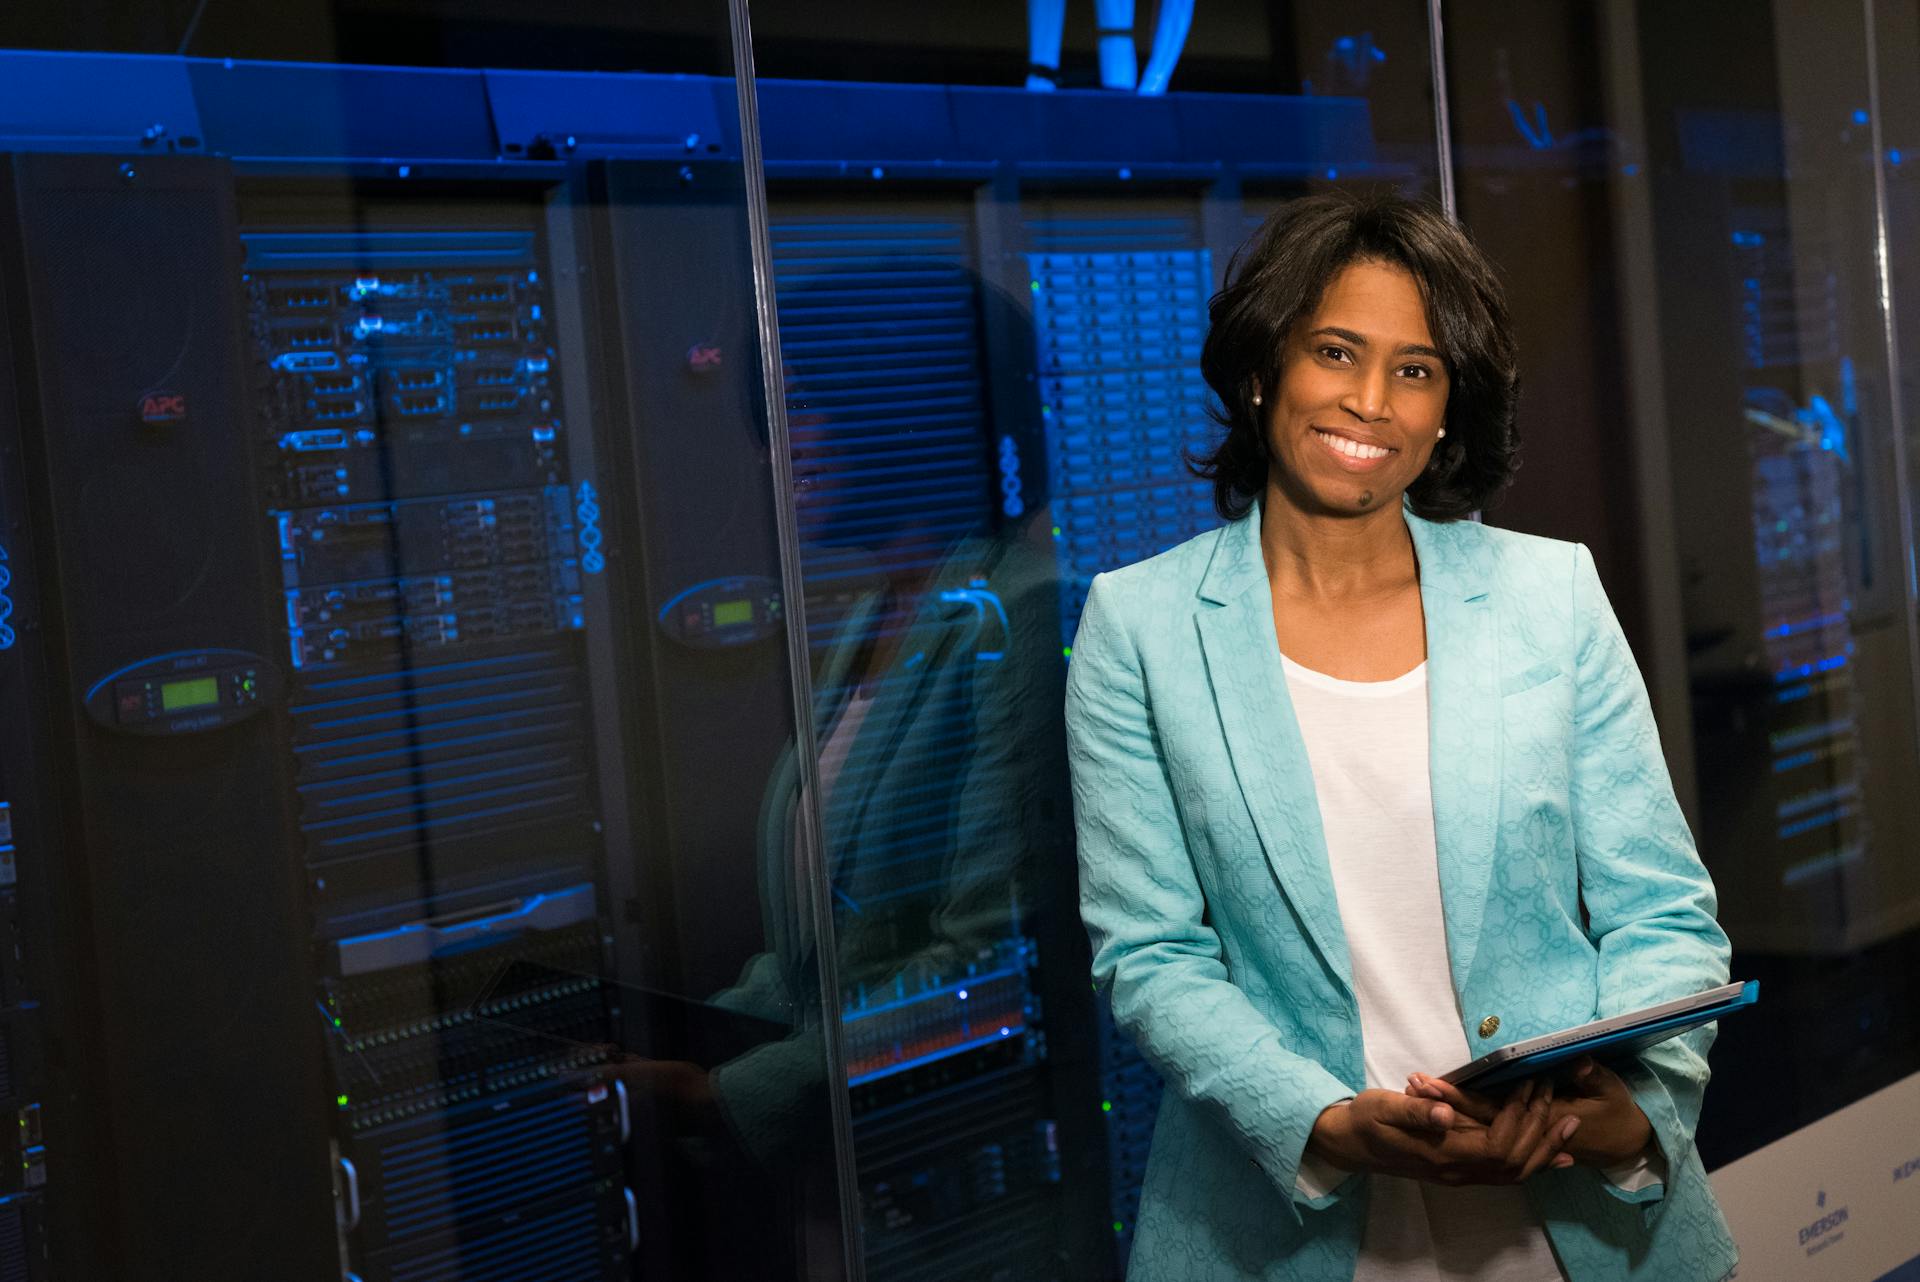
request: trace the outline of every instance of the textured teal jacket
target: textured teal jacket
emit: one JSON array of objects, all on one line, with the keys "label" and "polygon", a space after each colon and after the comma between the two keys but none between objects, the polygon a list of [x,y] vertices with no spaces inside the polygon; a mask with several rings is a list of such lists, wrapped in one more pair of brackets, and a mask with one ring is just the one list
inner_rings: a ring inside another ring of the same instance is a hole
[{"label": "textured teal jacket", "polygon": [[[1151,1281],[1351,1278],[1365,1220],[1367,1181],[1351,1178],[1327,1199],[1296,1200],[1296,1171],[1314,1119],[1327,1105],[1364,1087],[1360,1023],[1313,783],[1279,658],[1256,509],[1249,517],[1094,581],[1072,652],[1066,704],[1081,875],[1081,908],[1094,950],[1093,974],[1117,1021],[1166,1079],[1136,1230],[1130,1278]],[[1644,684],[1584,547],[1462,522],[1431,523],[1406,512],[1419,564],[1427,641],[1432,799],[1449,960],[1468,1042],[1477,1052],[1726,983],[1730,946],[1715,920],[1715,895],[1670,786]],[[1622,1070],[1669,1165],[1669,1183],[1627,1194],[1586,1166],[1540,1173],[1525,1186],[1572,1281],[1715,1282],[1732,1269],[1736,1253],[1694,1147],[1712,1025],[1646,1051]]]}]

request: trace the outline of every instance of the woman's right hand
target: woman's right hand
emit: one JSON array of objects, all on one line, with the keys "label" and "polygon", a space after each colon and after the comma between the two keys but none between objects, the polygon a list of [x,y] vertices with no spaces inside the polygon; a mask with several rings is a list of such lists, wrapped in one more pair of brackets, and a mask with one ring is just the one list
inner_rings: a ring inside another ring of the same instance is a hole
[{"label": "woman's right hand", "polygon": [[1489,1123],[1478,1122],[1446,1104],[1387,1090],[1364,1090],[1352,1100],[1327,1108],[1317,1118],[1308,1142],[1309,1151],[1345,1170],[1392,1175],[1451,1185],[1519,1183],[1550,1164],[1564,1166],[1560,1151],[1580,1124],[1576,1117],[1552,1123],[1552,1082],[1528,1080],[1510,1094]]}]

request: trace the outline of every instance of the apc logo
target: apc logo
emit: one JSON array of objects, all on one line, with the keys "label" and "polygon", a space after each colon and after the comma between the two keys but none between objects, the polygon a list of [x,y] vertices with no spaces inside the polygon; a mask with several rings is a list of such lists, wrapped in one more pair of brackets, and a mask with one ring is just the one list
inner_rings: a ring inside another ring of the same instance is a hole
[{"label": "apc logo", "polygon": [[149,424],[167,424],[184,422],[188,417],[187,397],[181,393],[162,391],[144,393],[139,403],[139,415],[142,422]]}]

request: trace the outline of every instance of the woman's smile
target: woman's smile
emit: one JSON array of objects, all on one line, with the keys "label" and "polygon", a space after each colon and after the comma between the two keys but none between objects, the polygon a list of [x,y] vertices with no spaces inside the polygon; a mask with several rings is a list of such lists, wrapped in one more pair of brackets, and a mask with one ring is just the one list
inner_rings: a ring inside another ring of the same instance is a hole
[{"label": "woman's smile", "polygon": [[1311,432],[1322,443],[1337,465],[1349,471],[1360,473],[1373,471],[1383,466],[1399,451],[1395,448],[1368,441],[1350,433],[1317,427],[1313,427]]}]

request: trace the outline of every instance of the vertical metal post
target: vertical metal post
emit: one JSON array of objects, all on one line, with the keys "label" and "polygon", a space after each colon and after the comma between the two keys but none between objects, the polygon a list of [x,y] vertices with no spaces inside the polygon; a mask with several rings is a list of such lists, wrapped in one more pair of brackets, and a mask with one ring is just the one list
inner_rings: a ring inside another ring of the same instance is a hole
[{"label": "vertical metal post", "polygon": [[819,803],[813,701],[792,471],[790,432],[786,409],[784,367],[779,342],[765,177],[761,153],[748,0],[729,0],[734,62],[761,360],[793,700],[796,771],[801,782],[796,839],[800,843],[821,993],[821,1033],[834,1140],[845,1279],[864,1282],[864,1257],[860,1241],[859,1191],[855,1173],[835,941]]},{"label": "vertical metal post", "polygon": [[[1684,620],[1684,601],[1675,520],[1670,431],[1665,397],[1664,340],[1658,324],[1659,292],[1650,170],[1643,165],[1648,149],[1635,0],[1608,0],[1602,7],[1606,116],[1616,136],[1608,154],[1615,167],[1607,183],[1613,226],[1612,261],[1623,302],[1616,324],[1627,376],[1628,433],[1635,498],[1639,509],[1640,593],[1651,645],[1640,661],[1650,690],[1672,784],[1693,832],[1702,832]],[[1622,173],[1628,161],[1642,163],[1638,177]]]},{"label": "vertical metal post", "polygon": [[1442,0],[1427,0],[1431,74],[1433,90],[1437,169],[1443,211],[1450,220],[1458,221],[1457,201],[1452,154],[1447,68],[1446,69]]},{"label": "vertical metal post", "polygon": [[1873,162],[1875,223],[1874,246],[1878,295],[1881,308],[1888,380],[1887,409],[1890,422],[1904,588],[1903,620],[1907,647],[1910,703],[1913,707],[1916,734],[1920,734],[1920,568],[1916,556],[1914,510],[1896,314],[1891,271],[1886,161],[1874,0],[1862,0],[1866,43],[1868,105]]}]

